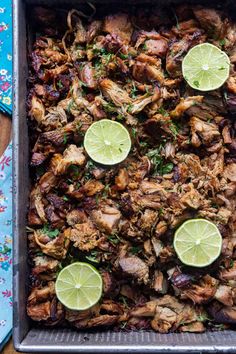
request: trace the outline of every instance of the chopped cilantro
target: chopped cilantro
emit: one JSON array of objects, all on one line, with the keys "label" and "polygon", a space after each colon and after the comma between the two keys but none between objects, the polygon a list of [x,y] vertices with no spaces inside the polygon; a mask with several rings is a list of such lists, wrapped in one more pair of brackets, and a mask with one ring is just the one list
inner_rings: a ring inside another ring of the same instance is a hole
[{"label": "chopped cilantro", "polygon": [[135,138],[137,137],[137,129],[132,127],[131,132],[132,137]]},{"label": "chopped cilantro", "polygon": [[196,86],[198,88],[200,86],[199,81],[195,80],[193,83],[195,87]]},{"label": "chopped cilantro", "polygon": [[162,166],[161,174],[167,174],[171,172],[174,166],[173,163],[169,162],[171,163],[168,163]]},{"label": "chopped cilantro", "polygon": [[110,235],[106,238],[114,245],[116,245],[120,243],[121,241],[119,237],[116,233],[114,233]]},{"label": "chopped cilantro", "polygon": [[107,198],[110,188],[110,184],[106,184],[103,191],[102,196],[103,200],[105,198]]},{"label": "chopped cilantro", "polygon": [[149,88],[146,84],[145,86],[145,90],[148,95],[146,96],[149,96],[153,94],[151,93]]},{"label": "chopped cilantro", "polygon": [[105,103],[103,107],[107,113],[116,113],[117,111],[117,110],[116,106],[112,103]]},{"label": "chopped cilantro", "polygon": [[121,59],[127,59],[128,57],[129,56],[122,53],[118,54],[120,55]]},{"label": "chopped cilantro", "polygon": [[158,213],[159,213],[159,217],[160,216],[164,214],[164,212],[163,208],[159,208]]},{"label": "chopped cilantro", "polygon": [[178,18],[173,8],[172,10],[173,14],[176,21],[176,28],[179,29],[179,23]]},{"label": "chopped cilantro", "polygon": [[43,252],[39,251],[35,253],[35,256],[45,256],[45,254]]},{"label": "chopped cilantro", "polygon": [[82,124],[80,121],[78,124],[77,122],[76,128],[77,132],[81,133],[81,130],[80,130],[82,126]]},{"label": "chopped cilantro", "polygon": [[76,165],[72,164],[69,166],[69,170],[71,170],[73,174],[73,177],[78,178],[78,177],[80,173],[80,168]]},{"label": "chopped cilantro", "polygon": [[92,172],[93,168],[94,170],[94,164],[92,160],[89,160],[86,165],[85,170],[84,176],[84,180],[87,181],[90,179],[91,179],[92,175],[91,176]]},{"label": "chopped cilantro", "polygon": [[178,135],[179,131],[179,127],[177,123],[173,122],[172,121],[169,127],[169,128],[173,134],[174,138],[175,140]]},{"label": "chopped cilantro", "polygon": [[47,236],[51,238],[55,238],[59,235],[60,231],[57,229],[51,229],[49,225],[44,225],[44,226],[41,230],[42,233],[47,235]]},{"label": "chopped cilantro", "polygon": [[201,322],[210,321],[211,319],[206,315],[208,314],[203,314],[205,313],[198,315],[197,317],[197,321]]},{"label": "chopped cilantro", "polygon": [[219,42],[220,45],[223,46],[225,45],[226,41],[225,39],[220,39]]},{"label": "chopped cilantro", "polygon": [[164,163],[161,153],[162,146],[160,146],[156,149],[150,150],[149,151],[146,155],[150,160],[152,164],[153,176],[160,174],[161,175],[166,174],[171,172],[174,166],[173,163],[169,162],[170,163]]},{"label": "chopped cilantro", "polygon": [[138,91],[134,83],[132,83],[131,96],[132,98],[136,98],[137,94],[137,90]]},{"label": "chopped cilantro", "polygon": [[74,101],[72,98],[68,105],[66,109],[68,113],[71,113],[71,109],[74,103]]},{"label": "chopped cilantro", "polygon": [[36,166],[36,174],[39,178],[40,177],[45,173],[45,167],[42,165],[38,165],[40,166]]},{"label": "chopped cilantro", "polygon": [[143,141],[142,141],[138,144],[143,148],[144,148],[148,146],[148,143]]},{"label": "chopped cilantro", "polygon": [[97,259],[98,253],[98,251],[92,250],[89,255],[88,254],[85,258],[89,261],[93,262],[94,263],[99,263],[99,260]]},{"label": "chopped cilantro", "polygon": [[133,106],[131,103],[127,105],[127,112],[131,113],[130,112],[132,111],[133,107]]},{"label": "chopped cilantro", "polygon": [[128,305],[127,298],[125,296],[121,295],[120,297],[119,295],[119,301],[121,301],[122,302],[124,306],[128,308],[129,306]]},{"label": "chopped cilantro", "polygon": [[117,120],[122,121],[124,119],[124,115],[121,113],[119,113],[116,117]]},{"label": "chopped cilantro", "polygon": [[160,107],[157,112],[165,117],[169,116],[168,110],[167,112],[163,107]]},{"label": "chopped cilantro", "polygon": [[213,202],[212,201],[212,205],[211,203],[212,208],[218,209],[219,207],[217,203]]},{"label": "chopped cilantro", "polygon": [[63,87],[63,85],[60,79],[57,83],[57,85],[61,90]]},{"label": "chopped cilantro", "polygon": [[79,82],[81,86],[82,89],[83,85],[85,87],[87,87],[87,84],[80,80],[79,81]]},{"label": "chopped cilantro", "polygon": [[107,54],[103,54],[102,57],[104,60],[106,65],[111,61],[113,54],[109,53]]},{"label": "chopped cilantro", "polygon": [[99,203],[99,196],[100,195],[96,194],[95,199],[97,206]]},{"label": "chopped cilantro", "polygon": [[139,246],[132,246],[130,250],[132,254],[139,254],[137,253],[141,252],[141,247]]},{"label": "chopped cilantro", "polygon": [[68,138],[66,133],[64,133],[63,140],[63,144],[66,145],[67,143]]},{"label": "chopped cilantro", "polygon": [[147,50],[147,46],[145,42],[143,45],[143,49],[142,47],[143,50]]}]

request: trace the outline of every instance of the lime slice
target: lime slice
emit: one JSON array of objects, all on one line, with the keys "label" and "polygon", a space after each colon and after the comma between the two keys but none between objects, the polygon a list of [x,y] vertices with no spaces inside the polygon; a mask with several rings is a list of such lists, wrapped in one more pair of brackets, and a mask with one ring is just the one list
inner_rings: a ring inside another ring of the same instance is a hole
[{"label": "lime slice", "polygon": [[202,91],[207,91],[214,90],[222,86],[229,76],[230,66],[230,60],[226,53],[222,51],[217,47],[209,43],[204,43],[195,46],[190,50],[184,58],[182,64],[182,69],[183,75],[188,84],[193,88]]},{"label": "lime slice", "polygon": [[99,300],[101,298],[103,285],[101,276],[99,273],[94,267],[87,263],[79,262],[75,262],[62,269],[59,274],[57,278],[55,286],[56,294],[61,303],[65,305],[68,308],[74,310],[84,310],[89,308],[96,304]]},{"label": "lime slice", "polygon": [[130,150],[131,146],[131,141],[129,133],[125,127],[121,124],[117,122],[107,119],[103,119],[92,124],[87,131],[85,135],[84,142],[84,146],[89,156],[96,162],[106,165],[113,165],[119,163],[124,160],[127,156]]},{"label": "lime slice", "polygon": [[221,252],[222,242],[222,238],[220,233],[218,229],[215,224],[207,220],[203,219],[192,219],[185,222],[179,227],[175,233],[174,240],[174,247],[179,259],[185,264],[190,266],[199,267],[204,267],[209,265],[215,261],[219,256]]}]

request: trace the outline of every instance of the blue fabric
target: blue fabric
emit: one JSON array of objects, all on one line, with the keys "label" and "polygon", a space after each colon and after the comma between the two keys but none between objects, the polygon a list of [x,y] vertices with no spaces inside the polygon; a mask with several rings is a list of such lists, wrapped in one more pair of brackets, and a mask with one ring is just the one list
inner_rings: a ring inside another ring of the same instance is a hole
[{"label": "blue fabric", "polygon": [[[12,146],[10,143],[3,156],[0,156],[0,352],[11,333],[12,325]],[[0,111],[11,115],[12,111],[12,0],[0,0]]]},{"label": "blue fabric", "polygon": [[12,110],[12,9],[11,0],[0,0],[0,111],[7,112],[5,113],[11,114]]},{"label": "blue fabric", "polygon": [[11,332],[12,326],[12,144],[9,144],[4,154],[0,158],[0,349],[8,338]]}]

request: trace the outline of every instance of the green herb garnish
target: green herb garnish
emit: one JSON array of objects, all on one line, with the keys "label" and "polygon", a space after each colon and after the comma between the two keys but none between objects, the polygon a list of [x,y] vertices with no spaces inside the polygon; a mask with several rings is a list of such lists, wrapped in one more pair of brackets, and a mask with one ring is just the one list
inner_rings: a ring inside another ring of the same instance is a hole
[{"label": "green herb garnish", "polygon": [[121,241],[121,240],[117,234],[115,233],[114,233],[110,235],[106,238],[114,245],[116,245],[120,243]]},{"label": "green herb garnish", "polygon": [[51,238],[55,238],[59,235],[60,231],[57,229],[51,229],[49,225],[44,225],[44,227],[40,230],[42,233],[47,235],[47,236]]},{"label": "green herb garnish", "polygon": [[99,252],[94,250],[90,252],[90,254],[85,257],[86,259],[94,263],[99,263],[99,260],[97,259],[98,253]]}]

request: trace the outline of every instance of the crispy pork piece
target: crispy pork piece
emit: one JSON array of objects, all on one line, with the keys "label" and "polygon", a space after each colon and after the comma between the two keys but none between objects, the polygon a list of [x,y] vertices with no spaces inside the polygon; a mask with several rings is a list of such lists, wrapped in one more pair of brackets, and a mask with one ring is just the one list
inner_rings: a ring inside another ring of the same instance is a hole
[{"label": "crispy pork piece", "polygon": [[91,217],[93,221],[98,228],[99,230],[104,231],[110,233],[115,232],[118,226],[118,224],[121,218],[121,214],[119,210],[113,206],[103,205],[100,210],[93,210],[91,213]]},{"label": "crispy pork piece", "polygon": [[231,163],[227,165],[226,164],[224,171],[223,176],[224,174],[224,177],[233,182],[236,182],[236,163]]},{"label": "crispy pork piece", "polygon": [[225,306],[216,301],[215,301],[211,303],[207,309],[209,313],[214,319],[214,320],[216,323],[235,324],[236,322],[236,308],[233,306]]},{"label": "crispy pork piece", "polygon": [[45,120],[45,108],[41,100],[35,96],[33,96],[31,102],[31,108],[29,112],[30,117],[34,119],[40,124]]},{"label": "crispy pork piece", "polygon": [[112,34],[116,34],[121,39],[124,44],[129,44],[133,30],[133,28],[131,22],[127,14],[121,13],[119,13],[114,15],[110,15],[106,17],[103,26],[103,31]]},{"label": "crispy pork piece", "polygon": [[233,296],[231,287],[230,287],[226,285],[219,285],[216,292],[214,296],[214,298],[223,304],[227,306],[233,306]]},{"label": "crispy pork piece", "polygon": [[181,297],[185,297],[185,296],[192,300],[195,304],[201,304],[209,302],[214,296],[216,294],[218,282],[217,280],[208,275],[206,275],[196,284],[194,284],[181,292]]},{"label": "crispy pork piece", "polygon": [[95,70],[91,63],[89,62],[84,62],[86,63],[82,63],[80,67],[80,71],[79,76],[80,74],[80,79],[85,86],[91,89],[96,89],[97,87],[97,81],[95,77]]},{"label": "crispy pork piece", "polygon": [[50,272],[56,272],[60,263],[59,262],[59,261],[53,258],[46,256],[37,256],[33,258],[34,263],[34,267],[32,269],[32,274],[38,275],[38,274],[46,272],[52,273]]},{"label": "crispy pork piece", "polygon": [[153,288],[157,293],[166,294],[168,289],[168,283],[167,279],[166,279],[161,271],[157,270],[156,270],[154,274],[154,277],[152,286]]},{"label": "crispy pork piece", "polygon": [[149,39],[146,41],[145,42],[147,54],[149,55],[161,57],[164,57],[167,51],[168,47],[168,45],[166,39],[160,36],[160,38],[156,39]]},{"label": "crispy pork piece", "polygon": [[49,282],[48,285],[42,288],[33,288],[28,298],[28,302],[30,305],[34,305],[38,303],[43,302],[52,298],[55,294],[55,287],[54,282]]},{"label": "crispy pork piece", "polygon": [[203,99],[203,96],[191,96],[193,97],[188,97],[185,99],[181,99],[180,103],[176,106],[174,110],[170,112],[171,117],[175,118],[179,118],[180,117],[191,107],[197,103],[201,103]]},{"label": "crispy pork piece", "polygon": [[149,269],[146,263],[138,257],[136,256],[126,256],[128,257],[123,257],[119,259],[119,265],[124,273],[132,277],[138,281],[138,282],[146,284],[149,280]]},{"label": "crispy pork piece", "polygon": [[191,332],[200,333],[205,332],[206,329],[203,323],[201,322],[196,322],[198,321],[194,322],[180,326],[178,329],[180,332]]},{"label": "crispy pork piece", "polygon": [[144,83],[148,83],[154,81],[161,83],[164,81],[164,75],[163,70],[161,66],[161,61],[160,59],[141,53],[136,59],[136,61],[133,67],[132,74],[135,79],[140,82]]},{"label": "crispy pork piece", "polygon": [[27,305],[27,313],[30,318],[35,321],[40,321],[44,320],[44,321],[49,319],[51,315],[51,305],[50,301],[46,301],[38,304],[32,305]]},{"label": "crispy pork piece", "polygon": [[68,167],[72,166],[70,165],[83,166],[85,163],[86,159],[83,153],[84,152],[83,148],[79,148],[72,144],[64,151],[63,155],[59,154],[55,154],[51,160],[51,169],[55,175],[59,175],[65,173]]},{"label": "crispy pork piece", "polygon": [[56,186],[57,182],[58,181],[56,176],[51,172],[46,172],[43,176],[42,175],[39,181],[39,187],[42,194],[47,193],[49,193],[52,188]]},{"label": "crispy pork piece", "polygon": [[79,223],[74,225],[73,229],[71,229],[69,237],[70,239],[73,243],[74,247],[78,247],[79,250],[84,251],[88,251],[94,249],[98,244],[98,240],[100,236],[100,235],[99,231],[98,231],[90,220],[86,221],[88,222]]},{"label": "crispy pork piece", "polygon": [[69,241],[68,234],[70,234],[70,230],[68,229],[63,232],[59,233],[59,235],[52,239],[47,235],[43,229],[39,229],[39,230],[34,231],[34,239],[36,243],[41,249],[43,253],[47,255],[57,259],[61,259],[65,258],[68,250],[69,245]]},{"label": "crispy pork piece", "polygon": [[216,124],[215,123],[211,123],[205,122],[196,117],[192,117],[190,120],[191,133],[192,135],[191,141],[194,146],[198,147],[202,144],[206,145],[207,147],[212,141],[216,141],[220,136],[220,133]]},{"label": "crispy pork piece", "polygon": [[203,8],[199,7],[201,8],[193,8],[193,12],[197,20],[199,21],[202,28],[207,31],[207,33],[210,38],[214,38],[216,40],[222,36],[224,35],[224,31],[225,31],[224,27],[224,23],[221,18],[220,14],[214,9],[207,8]]},{"label": "crispy pork piece", "polygon": [[127,92],[124,90],[114,82],[112,80],[105,78],[107,79],[102,79],[99,83],[99,85],[101,89],[104,96],[113,102],[116,106],[120,107],[131,104],[132,101]]},{"label": "crispy pork piece", "polygon": [[31,192],[30,197],[30,204],[28,216],[28,221],[30,225],[42,225],[42,224],[47,222],[45,211],[45,207],[43,201],[43,197],[41,193],[40,189],[37,185]]},{"label": "crispy pork piece", "polygon": [[118,321],[120,316],[118,315],[100,315],[100,316],[90,319],[87,324],[87,328],[100,327],[107,327],[114,326]]}]

